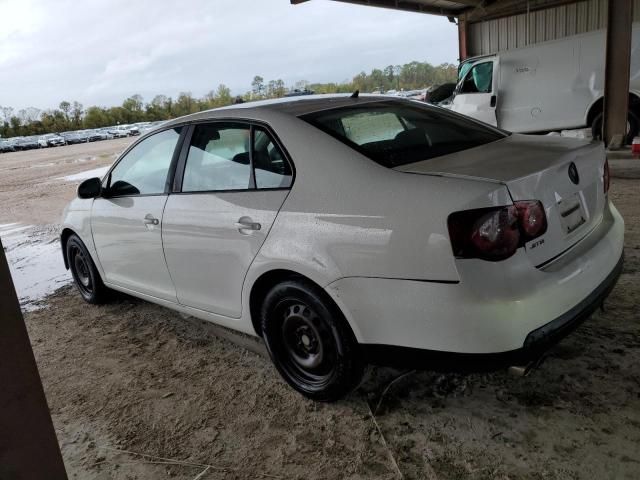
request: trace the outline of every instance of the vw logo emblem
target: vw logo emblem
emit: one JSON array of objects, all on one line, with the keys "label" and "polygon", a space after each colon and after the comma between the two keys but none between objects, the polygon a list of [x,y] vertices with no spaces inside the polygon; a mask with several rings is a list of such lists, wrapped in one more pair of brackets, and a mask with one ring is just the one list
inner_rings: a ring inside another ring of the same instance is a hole
[{"label": "vw logo emblem", "polygon": [[580,179],[578,171],[576,166],[574,162],[571,162],[568,169],[568,175],[572,183],[577,185],[579,183]]}]

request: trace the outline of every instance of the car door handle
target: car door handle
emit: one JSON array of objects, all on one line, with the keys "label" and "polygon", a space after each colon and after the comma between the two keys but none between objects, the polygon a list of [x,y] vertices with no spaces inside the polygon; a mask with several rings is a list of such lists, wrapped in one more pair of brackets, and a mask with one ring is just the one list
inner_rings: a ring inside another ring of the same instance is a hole
[{"label": "car door handle", "polygon": [[496,95],[492,95],[490,99],[490,107],[496,107],[497,101],[497,97]]},{"label": "car door handle", "polygon": [[258,231],[261,229],[261,224],[253,221],[248,217],[241,217],[235,224],[239,231],[247,230]]},{"label": "car door handle", "polygon": [[143,222],[146,225],[152,225],[156,226],[159,225],[159,219],[155,218],[152,214],[148,214],[144,217]]}]

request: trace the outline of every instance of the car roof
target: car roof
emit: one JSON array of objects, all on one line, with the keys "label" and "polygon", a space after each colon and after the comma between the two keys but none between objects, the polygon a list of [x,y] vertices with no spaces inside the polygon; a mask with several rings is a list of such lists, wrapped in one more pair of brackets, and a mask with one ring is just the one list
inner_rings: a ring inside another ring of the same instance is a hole
[{"label": "car roof", "polygon": [[236,104],[195,113],[168,121],[164,126],[169,126],[191,121],[213,119],[222,117],[231,112],[241,112],[249,109],[275,111],[295,116],[299,116],[319,111],[348,106],[354,106],[383,101],[405,102],[410,101],[401,97],[395,97],[379,95],[360,95],[353,99],[350,94],[334,95],[320,94],[294,97],[289,97]]}]

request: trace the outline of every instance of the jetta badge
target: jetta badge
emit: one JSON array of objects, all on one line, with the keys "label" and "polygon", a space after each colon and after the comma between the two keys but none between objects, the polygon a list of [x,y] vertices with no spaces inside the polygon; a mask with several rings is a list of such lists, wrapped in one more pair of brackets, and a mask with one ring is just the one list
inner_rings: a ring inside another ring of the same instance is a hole
[{"label": "jetta badge", "polygon": [[571,162],[568,169],[568,175],[573,184],[578,184],[580,180],[578,171],[576,166],[574,162]]}]

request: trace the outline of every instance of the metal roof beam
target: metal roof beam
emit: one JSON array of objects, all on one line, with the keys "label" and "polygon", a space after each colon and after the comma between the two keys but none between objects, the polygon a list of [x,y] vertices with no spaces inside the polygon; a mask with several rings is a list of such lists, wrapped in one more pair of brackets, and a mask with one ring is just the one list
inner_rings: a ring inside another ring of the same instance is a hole
[{"label": "metal roof beam", "polygon": [[577,2],[574,0],[498,0],[492,3],[486,2],[482,5],[472,8],[465,9],[464,11],[458,13],[459,17],[471,23],[494,19],[533,11]]},{"label": "metal roof beam", "polygon": [[[400,0],[333,0],[338,2],[391,9],[445,16],[455,16],[460,13],[461,9],[448,9],[420,3],[416,1]],[[481,2],[474,0],[453,0],[453,2],[468,5],[473,1],[472,5],[477,5]],[[291,4],[299,4],[309,0],[290,0]]]}]

